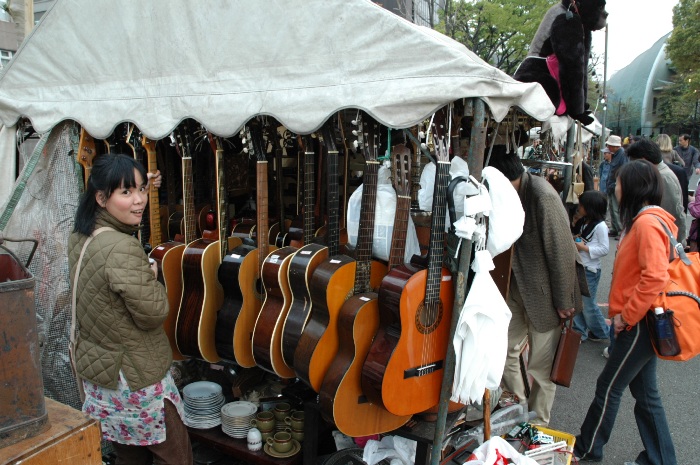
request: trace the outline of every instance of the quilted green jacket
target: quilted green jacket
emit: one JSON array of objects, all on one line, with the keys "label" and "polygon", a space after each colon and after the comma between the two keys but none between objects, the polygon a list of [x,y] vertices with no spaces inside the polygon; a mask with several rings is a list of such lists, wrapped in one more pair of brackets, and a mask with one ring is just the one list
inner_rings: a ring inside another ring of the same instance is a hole
[{"label": "quilted green jacket", "polygon": [[[77,332],[75,356],[77,372],[81,378],[109,389],[116,389],[120,370],[124,375],[131,390],[137,390],[156,383],[164,377],[172,362],[172,352],[162,325],[168,313],[168,305],[165,289],[155,278],[143,249],[137,238],[131,235],[137,228],[125,225],[103,210],[99,213],[96,223],[96,229],[107,225],[117,231],[104,231],[89,244],[84,256],[77,287],[77,302],[76,306]],[[69,238],[69,258],[71,291],[78,259],[87,237],[75,232]]]}]

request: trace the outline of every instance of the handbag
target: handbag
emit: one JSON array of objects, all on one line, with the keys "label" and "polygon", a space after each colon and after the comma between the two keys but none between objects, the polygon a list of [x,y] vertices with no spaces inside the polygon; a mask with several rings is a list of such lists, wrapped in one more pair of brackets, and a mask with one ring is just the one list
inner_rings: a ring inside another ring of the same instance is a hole
[{"label": "handbag", "polygon": [[581,340],[581,334],[573,330],[572,325],[573,318],[569,318],[562,323],[561,333],[550,375],[550,380],[558,385],[566,387],[570,386]]},{"label": "handbag", "polygon": [[576,121],[577,129],[576,144],[576,148],[572,158],[572,163],[574,167],[574,172],[572,178],[572,183],[567,193],[566,203],[575,204],[579,203],[578,197],[585,191],[585,184],[583,180],[582,170],[583,160],[582,133],[582,126],[580,122]]},{"label": "handbag", "polygon": [[[668,237],[671,245],[669,254],[670,262],[668,268],[669,280],[667,286],[654,303],[654,310],[650,311],[652,315],[647,314],[647,322],[650,330],[651,340],[658,357],[665,360],[684,361],[689,360],[700,354],[700,280],[700,256],[697,252],[686,253],[663,221],[657,217]],[[656,314],[656,308],[664,314]]]}]

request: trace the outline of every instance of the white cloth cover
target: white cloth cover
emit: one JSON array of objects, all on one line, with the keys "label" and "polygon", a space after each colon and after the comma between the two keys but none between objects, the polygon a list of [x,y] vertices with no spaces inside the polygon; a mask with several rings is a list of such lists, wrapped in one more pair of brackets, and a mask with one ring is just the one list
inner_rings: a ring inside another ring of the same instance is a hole
[{"label": "white cloth cover", "polygon": [[488,190],[492,206],[491,212],[487,213],[489,217],[488,235],[486,245],[493,258],[511,247],[514,242],[522,235],[525,215],[519,196],[509,180],[498,170],[492,167],[485,167],[482,172],[482,180],[488,183]]},{"label": "white cloth cover", "polygon": [[2,166],[2,170],[0,170],[0,207],[3,207],[0,211],[4,211],[4,205],[8,201],[13,189],[15,183],[16,163],[15,151],[16,145],[16,126],[8,127],[0,125],[0,166]]},{"label": "white cloth cover", "polygon": [[463,307],[453,341],[456,358],[454,379],[451,400],[463,404],[474,402],[480,404],[485,388],[496,390],[499,386],[502,376],[507,353],[507,336],[511,313],[490,274],[494,267],[490,253],[485,249],[475,253],[472,269],[476,273]]},{"label": "white cloth cover", "polygon": [[183,118],[194,118],[217,136],[231,136],[254,114],[272,115],[292,132],[305,134],[316,130],[332,114],[343,108],[362,108],[387,127],[402,128],[413,126],[442,106],[461,98],[481,97],[497,121],[502,120],[513,105],[538,120],[547,119],[555,110],[539,83],[521,83],[487,63],[459,43],[435,31],[411,23],[368,0],[327,1],[323,0],[197,0],[142,1],[57,0],[21,47],[0,78],[0,122],[11,127],[22,114],[31,120],[36,131],[45,132],[64,119],[76,120],[94,137],[105,138],[120,121],[132,121],[150,139],[164,138]]},{"label": "white cloth cover", "polygon": [[[374,257],[384,260],[388,260],[390,255],[397,199],[396,193],[389,181],[389,171],[385,166],[381,166],[378,173],[378,181],[376,201],[375,220],[372,250]],[[357,242],[361,209],[361,199],[364,185],[360,185],[351,195],[348,202],[347,218],[347,225],[348,239],[351,245],[355,246]],[[414,224],[409,213],[408,226],[404,256],[404,262],[408,263],[414,255],[420,254],[420,248]]]}]

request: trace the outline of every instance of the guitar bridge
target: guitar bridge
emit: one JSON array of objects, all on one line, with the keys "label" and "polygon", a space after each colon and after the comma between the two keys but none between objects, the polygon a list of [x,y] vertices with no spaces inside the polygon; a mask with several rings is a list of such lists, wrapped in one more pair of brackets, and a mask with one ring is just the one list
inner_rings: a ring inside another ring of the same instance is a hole
[{"label": "guitar bridge", "polygon": [[443,368],[443,359],[435,362],[417,367],[405,370],[404,373],[404,379],[408,379],[413,377],[417,377],[424,376],[439,370]]}]

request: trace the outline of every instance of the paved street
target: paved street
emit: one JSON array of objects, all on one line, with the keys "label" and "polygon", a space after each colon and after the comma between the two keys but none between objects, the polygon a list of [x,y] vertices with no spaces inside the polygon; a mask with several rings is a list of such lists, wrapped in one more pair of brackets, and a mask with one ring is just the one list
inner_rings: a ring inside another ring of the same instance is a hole
[{"label": "paved street", "polygon": [[[700,356],[688,362],[681,363],[658,360],[658,378],[665,409],[674,440],[678,465],[688,465],[700,463],[700,442],[697,438],[700,416]],[[551,428],[575,434],[579,432],[579,429],[594,393],[596,380],[607,360],[602,355],[605,343],[587,341],[581,345],[571,388],[558,388],[550,424]],[[633,461],[642,447],[633,413],[634,401],[628,389],[623,396],[621,406],[611,438],[605,450],[605,457],[601,465],[621,465],[626,461]],[[610,254],[604,259],[602,275],[598,290],[598,302],[607,302],[616,243],[611,239]],[[695,177],[691,184],[691,190],[697,183]],[[692,218],[688,215],[686,221],[688,227]],[[604,315],[607,311],[607,307],[602,307]]]}]

